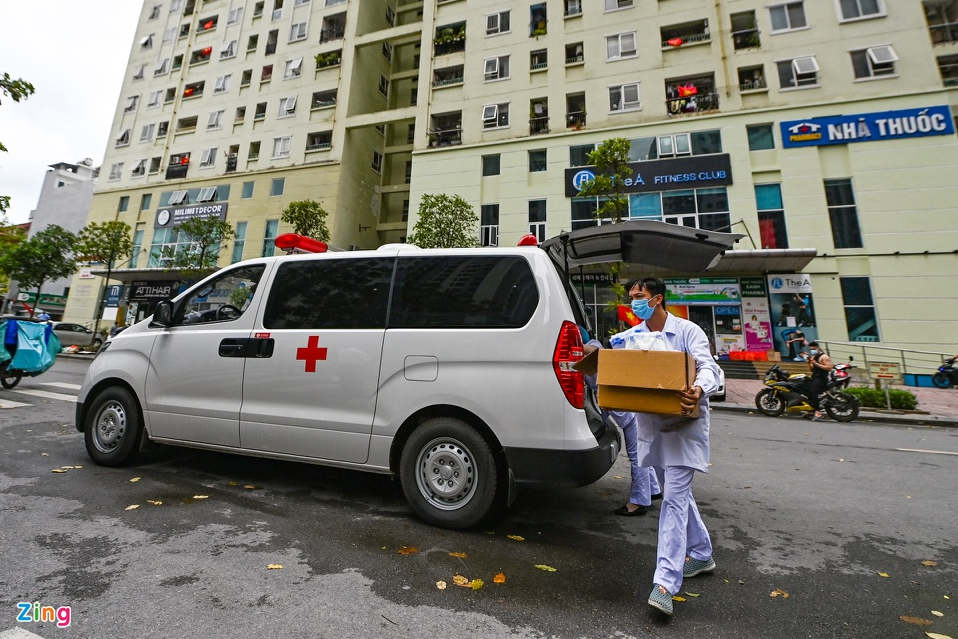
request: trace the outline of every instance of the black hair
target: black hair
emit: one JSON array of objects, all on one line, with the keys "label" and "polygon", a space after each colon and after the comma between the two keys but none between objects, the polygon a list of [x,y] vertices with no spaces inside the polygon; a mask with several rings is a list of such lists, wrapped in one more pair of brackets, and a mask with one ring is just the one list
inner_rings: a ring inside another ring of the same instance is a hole
[{"label": "black hair", "polygon": [[656,278],[646,277],[637,282],[641,290],[647,291],[651,297],[658,295],[662,296],[662,306],[665,307],[666,303],[666,284],[660,279]]},{"label": "black hair", "polygon": [[809,348],[810,347],[818,347],[819,345],[817,341],[812,341],[808,343]]}]

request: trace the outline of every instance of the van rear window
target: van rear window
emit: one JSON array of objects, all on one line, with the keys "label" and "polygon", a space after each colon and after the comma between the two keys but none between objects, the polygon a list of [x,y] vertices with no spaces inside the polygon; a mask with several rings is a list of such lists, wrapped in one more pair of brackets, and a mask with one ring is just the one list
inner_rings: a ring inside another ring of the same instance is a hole
[{"label": "van rear window", "polygon": [[264,314],[264,327],[274,329],[383,329],[385,325],[388,296],[395,257],[299,261],[281,264],[272,285]]},{"label": "van rear window", "polygon": [[533,274],[527,261],[519,257],[473,256],[451,256],[447,257],[399,257],[396,281],[390,312],[389,328],[518,328],[528,323],[538,305],[539,295]]}]

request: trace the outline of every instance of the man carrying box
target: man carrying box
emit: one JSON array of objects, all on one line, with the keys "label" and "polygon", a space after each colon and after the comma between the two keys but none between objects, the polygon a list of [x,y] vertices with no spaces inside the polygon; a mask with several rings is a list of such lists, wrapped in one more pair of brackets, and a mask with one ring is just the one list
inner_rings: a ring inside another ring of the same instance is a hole
[{"label": "man carrying box", "polygon": [[685,390],[677,391],[683,414],[692,415],[698,407],[698,417],[678,417],[645,413],[637,413],[638,432],[637,453],[639,466],[655,466],[664,495],[660,514],[656,568],[653,588],[647,603],[669,615],[673,612],[672,596],[680,591],[684,577],[692,577],[715,569],[710,538],[691,492],[694,471],[707,472],[709,460],[709,409],[707,397],[717,391],[719,374],[704,331],[692,322],[675,316],[665,310],[665,284],[658,278],[643,278],[629,290],[634,313],[645,321],[636,331],[661,331],[673,350],[690,354],[696,363],[695,384]]}]

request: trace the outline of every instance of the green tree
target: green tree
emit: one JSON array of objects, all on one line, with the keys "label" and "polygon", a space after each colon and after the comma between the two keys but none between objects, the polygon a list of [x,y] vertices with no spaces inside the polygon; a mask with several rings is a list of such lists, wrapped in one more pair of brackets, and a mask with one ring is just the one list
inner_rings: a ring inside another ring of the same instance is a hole
[{"label": "green tree", "polygon": [[[100,223],[96,222],[88,223],[78,234],[75,248],[78,258],[84,261],[104,264],[107,272],[103,284],[108,285],[113,271],[118,262],[131,256],[133,247],[132,236],[132,228],[125,222],[114,220]],[[99,333],[99,325],[103,312],[105,301],[104,293],[106,286],[100,290],[95,319],[94,333]]]},{"label": "green tree", "polygon": [[[589,163],[595,167],[595,178],[583,185],[578,194],[581,197],[596,197],[599,203],[594,215],[597,220],[612,219],[615,224],[629,218],[629,199],[625,184],[626,179],[634,173],[629,166],[630,141],[625,138],[611,138],[603,142],[593,151],[588,154]],[[623,265],[619,262],[613,262],[608,265],[612,283],[611,287],[614,297],[606,306],[613,311],[627,299],[627,292],[619,277]]]},{"label": "green tree", "polygon": [[328,213],[321,204],[313,200],[293,201],[282,212],[281,221],[294,226],[294,232],[324,242],[329,242],[330,234],[325,222]]},{"label": "green tree", "polygon": [[[36,300],[39,301],[43,284],[49,281],[71,276],[78,270],[74,253],[76,235],[57,225],[50,225],[27,240],[22,242],[2,257],[0,269],[6,272],[19,283],[19,287],[26,290],[36,289]],[[31,313],[31,318],[37,308],[35,303]]]},{"label": "green tree", "polygon": [[408,240],[412,244],[424,248],[465,248],[478,246],[478,228],[479,220],[472,206],[458,195],[451,196],[444,194],[434,195],[424,193],[418,209],[418,219]]},{"label": "green tree", "polygon": [[[8,73],[4,72],[0,78],[0,93],[4,97],[8,96],[16,102],[26,99],[35,92],[34,85],[21,79],[13,79]],[[9,196],[0,195],[0,214],[5,214],[9,207],[10,201]],[[0,151],[7,152],[6,148],[0,141]]]},{"label": "green tree", "polygon": [[194,217],[173,228],[178,239],[175,247],[164,247],[159,255],[154,256],[168,259],[170,267],[182,270],[187,277],[216,269],[223,243],[234,238],[236,234],[230,224],[216,217],[202,218]]},{"label": "green tree", "polygon": [[10,274],[4,270],[5,258],[18,245],[26,239],[26,231],[23,226],[8,224],[5,218],[0,223],[0,296],[4,296],[7,294],[9,287]]}]

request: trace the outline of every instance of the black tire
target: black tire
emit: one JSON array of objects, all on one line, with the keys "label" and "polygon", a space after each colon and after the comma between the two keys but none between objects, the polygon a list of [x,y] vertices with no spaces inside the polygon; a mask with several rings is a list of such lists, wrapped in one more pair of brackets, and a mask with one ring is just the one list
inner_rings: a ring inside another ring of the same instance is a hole
[{"label": "black tire", "polygon": [[95,350],[99,350],[102,345],[102,340],[98,338],[97,338],[93,340],[92,345],[93,346]]},{"label": "black tire", "polygon": [[952,381],[951,376],[946,373],[940,371],[935,373],[932,377],[932,383],[937,387],[942,389],[946,389],[952,387]]},{"label": "black tire", "polygon": [[18,371],[16,372],[11,372],[8,368],[9,362],[7,362],[0,366],[0,385],[7,389],[12,389],[18,385],[22,378],[22,373]]},{"label": "black tire", "polygon": [[758,410],[764,415],[774,417],[780,416],[786,410],[786,404],[779,392],[772,388],[766,388],[759,392],[755,398],[755,404]]},{"label": "black tire", "polygon": [[833,419],[840,422],[848,422],[852,421],[858,417],[860,409],[860,403],[857,397],[849,393],[841,392],[834,396],[829,397],[823,400],[824,407],[827,414]]},{"label": "black tire", "polygon": [[92,402],[84,424],[84,438],[88,454],[95,463],[102,466],[117,467],[135,463],[140,455],[140,441],[142,433],[142,422],[137,401],[129,391],[120,387],[111,387],[99,394]]},{"label": "black tire", "polygon": [[466,529],[481,522],[493,513],[498,503],[500,469],[489,445],[479,433],[465,422],[452,418],[435,418],[424,423],[414,431],[404,446],[400,462],[400,479],[406,499],[415,512],[429,524],[448,529]]}]

